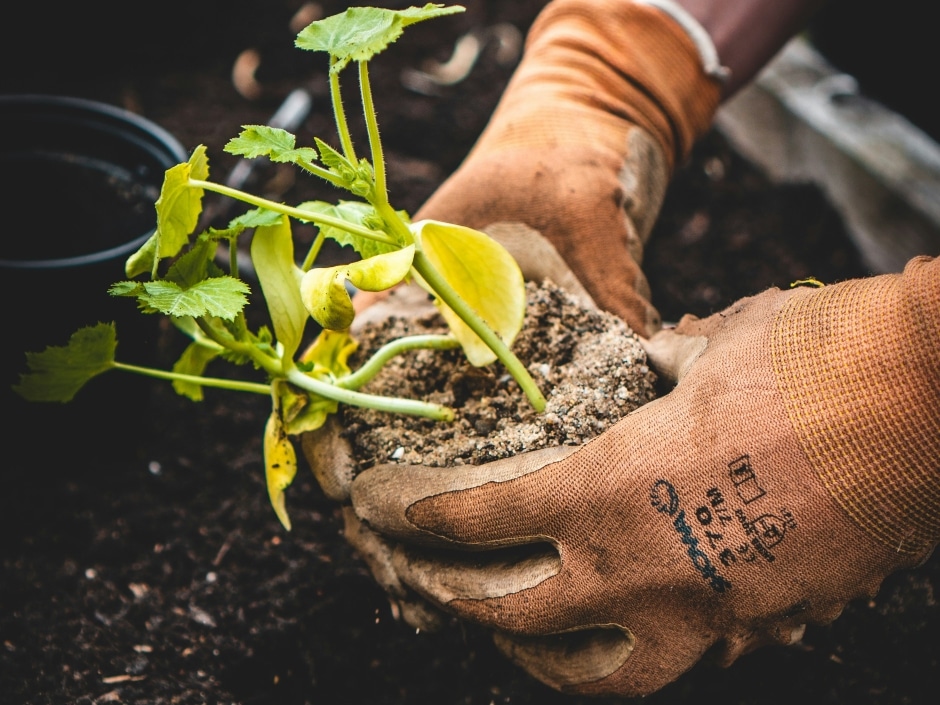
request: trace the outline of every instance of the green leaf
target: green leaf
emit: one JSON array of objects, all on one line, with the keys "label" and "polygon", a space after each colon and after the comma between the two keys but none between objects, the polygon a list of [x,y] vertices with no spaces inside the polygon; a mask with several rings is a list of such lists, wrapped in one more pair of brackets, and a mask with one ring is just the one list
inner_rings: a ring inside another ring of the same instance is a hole
[{"label": "green leaf", "polygon": [[247,230],[267,225],[272,225],[278,222],[283,214],[264,208],[254,208],[229,221],[227,227],[223,229],[211,228],[200,236],[203,239],[215,242],[226,240],[230,246],[237,247],[236,239]]},{"label": "green leaf", "polygon": [[137,297],[144,291],[142,283],[137,281],[121,281],[114,284],[109,288],[108,292],[111,296],[120,297]]},{"label": "green leaf", "polygon": [[[428,220],[413,224],[412,230],[423,251],[434,267],[451,285],[463,299],[507,345],[511,345],[523,324],[526,302],[524,278],[515,260],[504,247],[482,232],[461,226]],[[495,353],[439,298],[436,303],[471,364],[478,366],[489,364],[496,359]]]},{"label": "green leaf", "polygon": [[158,311],[152,308],[149,304],[146,298],[146,290],[143,283],[138,281],[122,281],[114,284],[109,288],[108,292],[111,296],[131,298],[136,298],[138,309],[142,313],[149,314],[158,313]]},{"label": "green leaf", "polygon": [[351,61],[367,61],[398,39],[406,26],[431,18],[463,12],[464,8],[460,6],[446,7],[442,4],[428,3],[422,7],[413,7],[402,10],[394,10],[370,7],[349,8],[345,12],[313,22],[300,32],[294,43],[299,49],[327,52],[335,59],[330,68],[333,73],[341,70]]},{"label": "green leaf", "polygon": [[224,276],[204,280],[191,287],[184,289],[175,283],[164,280],[144,283],[144,292],[139,299],[150,307],[166,315],[173,316],[191,316],[196,318],[209,315],[231,321],[247,304],[247,295],[250,289],[243,281],[229,276]]},{"label": "green leaf", "polygon": [[[330,168],[339,176],[347,181],[353,179],[355,170],[351,162],[340,152],[319,138],[315,137],[314,139],[320,151],[320,158],[323,164]],[[343,172],[348,169],[348,173]]]},{"label": "green leaf", "polygon": [[26,352],[29,371],[21,376],[19,383],[13,387],[14,391],[29,401],[43,401],[68,402],[92,378],[114,367],[117,342],[114,324],[99,323],[94,326],[85,327],[72,334],[66,346],[49,346],[43,352]]},{"label": "green leaf", "polygon": [[157,254],[159,243],[159,238],[156,230],[150,237],[136,252],[129,256],[125,263],[125,274],[129,277],[133,277],[152,272],[154,263],[157,258]]},{"label": "green leaf", "polygon": [[191,287],[213,275],[209,270],[215,270],[214,261],[218,245],[217,240],[203,239],[193,245],[191,249],[176,260],[167,272],[165,279],[177,284],[185,289]]},{"label": "green leaf", "polygon": [[190,179],[206,180],[209,172],[205,146],[200,145],[193,152],[188,162],[176,165],[166,171],[160,196],[155,205],[157,216],[157,227],[153,236],[134,254],[130,256],[125,265],[126,275],[130,278],[153,271],[156,263],[160,258],[173,257],[189,242],[189,237],[198,224],[199,217],[202,211],[202,200],[205,190],[189,187]]},{"label": "green leaf", "polygon": [[[184,351],[173,367],[173,372],[194,376],[202,376],[208,364],[219,355],[221,350],[218,346],[210,347],[193,341]],[[173,380],[172,384],[175,391],[180,395],[197,402],[203,400],[203,386],[195,383],[181,380]]]},{"label": "green leaf", "polygon": [[347,280],[360,289],[368,291],[383,291],[401,282],[409,273],[414,256],[415,246],[411,245],[396,251],[383,254],[350,264],[333,267],[312,269],[304,274],[301,284],[301,295],[305,306],[312,317],[325,329],[342,330],[350,326],[354,317],[353,305],[345,284]]},{"label": "green leaf", "polygon": [[364,158],[355,163],[323,141],[318,138],[314,139],[319,148],[321,161],[339,181],[338,185],[365,199],[368,194],[374,190],[374,169],[368,160]]},{"label": "green leaf", "polygon": [[[207,365],[219,356],[219,350],[207,347],[198,343],[190,343],[173,366],[173,371],[182,374],[200,377],[205,373]],[[176,393],[193,401],[203,401],[202,385],[178,379],[174,379],[172,384]]]},{"label": "green leaf", "polygon": [[286,357],[292,358],[300,344],[308,317],[300,293],[300,283],[304,272],[295,264],[293,242],[289,220],[283,216],[277,224],[256,228],[251,244],[251,256],[254,268],[258,277],[273,325],[277,341],[283,346]]},{"label": "green leaf", "polygon": [[230,221],[228,229],[242,231],[246,229],[278,224],[277,223],[284,216],[280,213],[264,208],[257,208],[248,211]]},{"label": "green leaf", "polygon": [[[353,224],[376,230],[374,226],[382,222],[376,211],[369,203],[341,200],[335,204],[322,201],[310,201],[299,204],[296,208],[316,214],[329,216]],[[399,249],[391,245],[366,238],[337,227],[327,226],[320,226],[320,231],[324,236],[333,240],[342,246],[350,246],[364,259],[391,252]],[[408,215],[401,210],[399,214],[407,223]],[[376,231],[393,238],[393,235],[382,230]],[[399,243],[403,246],[407,243]]]},{"label": "green leaf", "polygon": [[295,148],[296,137],[285,130],[268,126],[250,125],[243,125],[243,130],[238,137],[231,139],[225,146],[223,150],[231,154],[239,155],[249,158],[256,158],[264,155],[274,162],[301,164],[308,164],[318,159],[317,151],[311,147]]},{"label": "green leaf", "polygon": [[266,474],[266,481],[270,502],[278,518],[287,531],[291,530],[291,524],[286,509],[284,490],[292,483],[297,471],[296,452],[282,425],[280,417],[275,409],[269,417],[265,427],[263,446]]}]

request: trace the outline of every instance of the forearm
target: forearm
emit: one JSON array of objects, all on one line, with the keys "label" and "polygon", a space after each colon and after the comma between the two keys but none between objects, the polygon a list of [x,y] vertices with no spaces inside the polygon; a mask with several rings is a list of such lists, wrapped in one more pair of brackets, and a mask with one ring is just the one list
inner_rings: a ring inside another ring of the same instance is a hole
[{"label": "forearm", "polygon": [[723,96],[727,98],[752,79],[760,70],[789,39],[802,30],[814,12],[824,4],[824,0],[675,0],[699,22],[712,38],[722,64],[730,69],[730,78],[723,88]]}]

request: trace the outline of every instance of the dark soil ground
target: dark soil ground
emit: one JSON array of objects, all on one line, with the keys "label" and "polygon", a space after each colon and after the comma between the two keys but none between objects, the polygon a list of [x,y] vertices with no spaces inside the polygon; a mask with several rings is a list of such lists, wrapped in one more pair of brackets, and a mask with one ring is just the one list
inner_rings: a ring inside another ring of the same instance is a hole
[{"label": "dark soil ground", "polygon": [[[590,702],[559,695],[529,678],[498,655],[485,634],[457,622],[438,635],[419,634],[394,619],[383,594],[344,540],[338,511],[303,470],[288,495],[294,530],[286,534],[267,505],[259,441],[269,402],[252,396],[215,393],[196,406],[161,385],[121,379],[90,393],[65,416],[66,430],[35,431],[40,418],[18,406],[3,413],[26,422],[6,426],[0,525],[3,540],[0,591],[0,702],[13,704],[170,703],[304,704],[311,703],[557,704]],[[321,60],[293,49],[289,23],[301,1],[187,3],[170,1],[129,11],[127,4],[91,11],[86,3],[30,4],[22,26],[35,47],[23,54],[12,41],[5,46],[5,91],[60,93],[88,97],[131,108],[171,130],[188,149],[205,142],[217,174],[225,174],[234,164],[220,148],[245,123],[265,122],[292,88],[305,85],[315,94],[314,111],[297,133],[330,137]],[[810,275],[830,282],[866,273],[833,212],[813,187],[772,185],[729,150],[719,134],[709,134],[676,177],[644,264],[664,318],[674,321],[686,311],[706,315],[741,296]],[[800,645],[758,651],[725,670],[704,663],[646,702],[747,704],[934,703],[940,686],[938,616],[933,587],[940,579],[940,562],[933,559],[920,569],[891,576],[875,600],[851,604],[834,625],[810,628]],[[470,30],[508,22],[524,33],[541,2],[469,2],[467,14],[417,27],[377,63],[373,79],[390,162],[392,192],[400,206],[413,212],[457,164],[480,132],[511,70],[487,50],[466,80],[431,97],[406,90],[399,81],[401,67],[418,67],[425,58],[446,59],[457,37]],[[248,99],[235,89],[230,76],[237,56],[249,47],[259,50],[259,97]],[[280,170],[263,170],[258,184],[289,201],[332,196],[317,186],[292,183]],[[168,364],[176,340],[160,334],[155,352]],[[323,2],[327,14],[342,8],[338,2]]]}]

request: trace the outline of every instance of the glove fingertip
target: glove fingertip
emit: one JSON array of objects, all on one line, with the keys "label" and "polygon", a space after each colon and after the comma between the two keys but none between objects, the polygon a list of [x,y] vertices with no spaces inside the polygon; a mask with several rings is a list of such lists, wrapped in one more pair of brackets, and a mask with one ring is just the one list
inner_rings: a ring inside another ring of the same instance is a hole
[{"label": "glove fingertip", "polygon": [[301,441],[303,452],[324,494],[332,500],[343,503],[350,499],[350,490],[355,471],[355,461],[348,441],[342,437],[338,421],[332,415],[320,429],[302,434]]},{"label": "glove fingertip", "polygon": [[648,339],[639,339],[651,365],[661,377],[670,383],[675,384],[682,379],[707,346],[708,340],[703,336],[684,335],[675,329],[668,329],[660,332]]},{"label": "glove fingertip", "polygon": [[544,636],[528,636],[494,633],[494,641],[498,649],[511,660],[542,682],[560,691],[576,693],[610,676],[622,667],[634,650],[635,641],[631,631],[614,626],[599,626],[571,632]]}]

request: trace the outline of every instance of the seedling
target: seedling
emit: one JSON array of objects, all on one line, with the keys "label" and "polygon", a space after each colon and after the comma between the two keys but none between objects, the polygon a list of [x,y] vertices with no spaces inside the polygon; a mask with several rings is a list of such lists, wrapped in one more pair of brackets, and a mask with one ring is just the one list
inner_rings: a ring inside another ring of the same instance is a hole
[{"label": "seedling", "polygon": [[[452,409],[419,400],[375,396],[359,391],[393,356],[418,348],[443,349],[461,347],[470,363],[480,366],[500,360],[538,411],[544,409],[544,396],[509,347],[523,324],[526,291],[520,270],[508,252],[485,234],[461,226],[433,221],[413,222],[389,203],[384,160],[369,77],[369,62],[414,23],[463,11],[464,7],[430,4],[399,10],[359,7],[312,23],[298,34],[296,47],[329,54],[329,81],[339,149],[317,138],[314,146],[296,147],[294,134],[266,126],[248,126],[224,148],[231,154],[292,164],[350,194],[357,199],[284,205],[211,181],[205,146],[196,147],[188,161],[168,170],[156,205],[157,227],[151,239],[126,262],[126,279],[111,286],[111,295],[133,298],[142,312],[165,315],[192,340],[170,372],[116,361],[117,336],[114,324],[102,323],[76,331],[65,346],[27,354],[28,369],[14,389],[28,400],[68,402],[91,379],[109,370],[122,370],[171,381],[177,393],[200,402],[205,386],[270,395],[273,407],[263,434],[268,494],[279,520],[289,529],[284,493],[296,474],[296,455],[290,437],[320,428],[341,403],[452,421]],[[348,332],[355,315],[346,282],[361,290],[382,291],[413,279],[431,294],[449,326],[450,334],[406,337],[387,344],[354,372],[347,364],[357,345]],[[353,144],[340,91],[340,75],[351,63],[356,66],[371,158],[359,157]],[[250,331],[244,314],[251,288],[239,274],[238,239],[250,235],[250,256],[267,308],[271,325]],[[222,229],[210,228],[197,233],[204,195],[208,190],[253,206]],[[316,268],[316,260],[327,237],[355,249],[361,259],[349,265]],[[218,357],[236,365],[253,365],[266,379],[260,382],[205,376],[207,365]],[[295,254],[291,220],[315,224],[318,233],[299,265]],[[323,328],[312,344],[301,350],[310,317]],[[229,246],[228,271],[216,262],[219,245]]]}]

